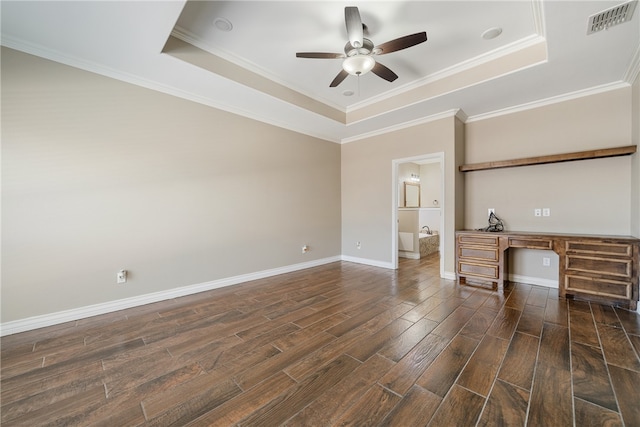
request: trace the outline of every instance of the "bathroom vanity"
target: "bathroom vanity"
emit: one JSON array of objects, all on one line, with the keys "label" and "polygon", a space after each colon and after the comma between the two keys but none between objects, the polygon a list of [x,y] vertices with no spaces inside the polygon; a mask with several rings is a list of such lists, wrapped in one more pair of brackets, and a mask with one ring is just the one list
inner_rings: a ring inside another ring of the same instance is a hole
[{"label": "bathroom vanity", "polygon": [[570,234],[556,234],[525,232],[488,232],[469,230],[456,232],[456,269],[457,279],[460,284],[473,284],[501,289],[508,278],[508,248],[518,248],[552,250],[559,255],[559,297],[578,297],[622,306],[635,310],[639,297],[639,261],[640,239],[624,236],[605,236]]}]

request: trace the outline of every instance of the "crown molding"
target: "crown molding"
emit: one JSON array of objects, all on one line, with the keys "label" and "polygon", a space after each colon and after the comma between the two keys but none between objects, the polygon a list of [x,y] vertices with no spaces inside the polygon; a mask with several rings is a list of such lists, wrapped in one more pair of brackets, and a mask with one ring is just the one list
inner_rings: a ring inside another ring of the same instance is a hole
[{"label": "crown molding", "polygon": [[472,116],[467,119],[466,123],[474,122],[511,114],[528,110],[542,107],[597,94],[629,87],[630,83],[620,81],[612,83],[572,92],[523,104]]},{"label": "crown molding", "polygon": [[436,82],[441,80],[472,69],[494,60],[507,56],[513,53],[532,46],[542,42],[546,43],[546,39],[536,34],[510,44],[462,62],[399,87],[393,90],[371,97],[364,101],[349,106],[346,110],[347,115],[356,110],[367,107],[385,100]]},{"label": "crown molding", "polygon": [[392,132],[443,119],[453,117],[457,117],[465,123],[467,115],[460,109],[454,109],[421,118],[401,123],[383,128],[378,129],[374,131],[363,133],[355,136],[342,139],[340,143],[344,144],[381,135]]},{"label": "crown molding", "polygon": [[1,45],[9,48],[69,66],[124,82],[184,99],[264,123],[338,144],[340,140],[328,135],[309,131],[295,126],[287,122],[278,121],[262,116],[251,111],[215,101],[210,98],[204,97],[128,73],[122,72],[100,64],[64,54],[58,51],[46,48],[10,37],[4,36],[1,41]]},{"label": "crown molding", "polygon": [[[44,48],[38,45],[25,42],[5,35],[1,41],[1,45],[6,47],[100,75],[191,101],[254,120],[288,130],[334,143],[345,144],[449,117],[457,117],[465,123],[469,123],[524,111],[627,87],[631,86],[640,72],[640,46],[637,50],[622,81],[607,84],[506,108],[472,116],[467,116],[465,112],[460,109],[453,109],[414,120],[397,124],[376,130],[345,138],[323,134],[296,127],[291,124],[267,118],[249,111],[181,90],[92,62],[76,58],[51,49]],[[542,2],[534,1],[534,5]]]},{"label": "crown molding", "polygon": [[542,0],[532,0],[532,11],[535,31],[539,35],[546,38],[546,30],[544,18],[544,6]]},{"label": "crown molding", "polygon": [[298,87],[290,81],[285,81],[270,73],[265,69],[252,62],[245,60],[230,52],[217,48],[211,46],[201,42],[196,35],[181,27],[176,26],[170,35],[181,40],[213,55],[221,58],[275,83],[289,88],[301,94],[324,104],[341,112],[346,113],[345,108],[325,98],[320,98],[316,95],[310,93]]},{"label": "crown molding", "polygon": [[634,84],[633,83],[640,73],[640,44],[637,48],[635,53],[624,76],[624,81],[630,84]]},{"label": "crown molding", "polygon": [[632,83],[619,81],[614,83],[602,85],[561,95],[535,101],[528,103],[480,114],[469,116],[461,109],[450,110],[414,120],[390,126],[374,131],[342,139],[339,143],[344,144],[415,126],[449,117],[456,117],[464,123],[470,123],[525,111],[568,101],[624,88],[628,88]]}]

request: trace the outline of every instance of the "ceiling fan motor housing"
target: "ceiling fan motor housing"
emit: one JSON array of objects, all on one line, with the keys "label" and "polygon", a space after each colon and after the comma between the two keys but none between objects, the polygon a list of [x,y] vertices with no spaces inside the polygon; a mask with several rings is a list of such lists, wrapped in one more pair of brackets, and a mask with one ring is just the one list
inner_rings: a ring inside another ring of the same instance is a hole
[{"label": "ceiling fan motor housing", "polygon": [[354,47],[350,42],[347,42],[344,49],[345,53],[348,57],[358,55],[368,55],[372,52],[374,48],[374,44],[368,38],[363,38],[363,46],[358,48]]},{"label": "ceiling fan motor housing", "polygon": [[390,82],[395,81],[398,77],[392,70],[375,60],[373,56],[394,52],[408,48],[427,41],[426,32],[412,34],[391,40],[376,47],[371,40],[364,37],[364,32],[366,28],[363,24],[357,7],[345,7],[345,22],[349,41],[344,48],[345,54],[322,52],[297,52],[295,57],[304,58],[331,59],[343,58],[342,69],[330,84],[330,87],[337,87],[348,75],[355,75],[359,76],[371,71],[378,76]]}]

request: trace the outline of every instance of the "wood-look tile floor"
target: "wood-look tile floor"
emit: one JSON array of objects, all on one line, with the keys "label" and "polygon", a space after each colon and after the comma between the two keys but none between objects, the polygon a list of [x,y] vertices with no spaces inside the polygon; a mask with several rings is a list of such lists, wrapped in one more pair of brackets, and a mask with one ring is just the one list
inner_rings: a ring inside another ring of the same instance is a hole
[{"label": "wood-look tile floor", "polygon": [[4,337],[1,341],[1,423],[5,426],[65,425],[152,426],[193,425],[327,426],[331,425],[440,426],[640,426],[640,319],[635,312],[587,302],[559,299],[554,289],[512,283],[503,293],[460,285],[438,278],[438,255],[419,260],[401,260],[399,271],[341,262],[61,325]]}]

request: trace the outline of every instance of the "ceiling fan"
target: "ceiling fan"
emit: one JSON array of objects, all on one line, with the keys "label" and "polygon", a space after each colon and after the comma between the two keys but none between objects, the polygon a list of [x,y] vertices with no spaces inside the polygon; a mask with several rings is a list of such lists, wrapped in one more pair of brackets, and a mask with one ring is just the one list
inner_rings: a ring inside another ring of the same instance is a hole
[{"label": "ceiling fan", "polygon": [[364,37],[364,27],[357,7],[345,7],[345,22],[349,41],[345,44],[344,53],[306,52],[296,52],[296,58],[329,59],[344,58],[342,69],[331,83],[329,87],[336,87],[349,75],[361,75],[371,71],[378,76],[390,82],[395,81],[398,77],[392,70],[375,60],[373,56],[386,54],[411,47],[426,41],[427,37],[426,32],[417,33],[398,38],[379,45],[375,46],[372,41]]}]

